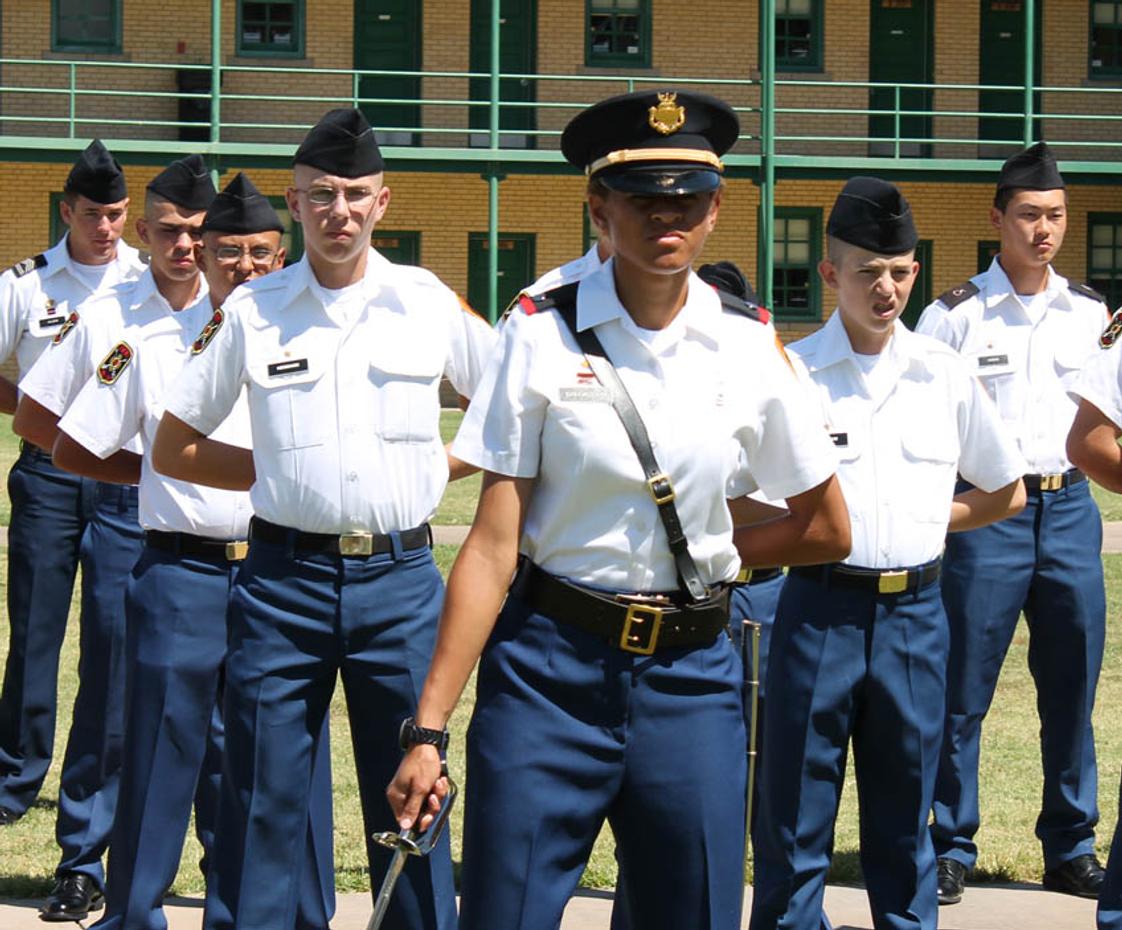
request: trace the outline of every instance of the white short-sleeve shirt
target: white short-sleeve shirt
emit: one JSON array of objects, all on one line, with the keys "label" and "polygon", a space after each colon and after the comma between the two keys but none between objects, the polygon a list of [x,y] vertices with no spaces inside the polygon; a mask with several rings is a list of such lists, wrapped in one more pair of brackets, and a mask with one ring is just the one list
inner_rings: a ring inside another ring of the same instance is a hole
[{"label": "white short-sleeve shirt", "polygon": [[900,568],[924,564],[942,553],[957,474],[989,493],[1009,484],[1025,473],[1025,463],[992,403],[974,377],[967,361],[937,340],[911,332],[899,322],[876,364],[888,366],[870,379],[862,369],[850,342],[837,310],[821,330],[787,347],[797,368],[809,381],[839,458],[838,474],[851,519],[852,548],[846,564],[874,568]]},{"label": "white short-sleeve shirt", "polygon": [[[245,539],[252,510],[248,492],[231,491],[183,482],[155,472],[151,464],[151,451],[168,392],[189,356],[192,345],[214,313],[208,300],[183,310],[124,328],[118,339],[130,348],[130,360],[110,384],[93,376],[85,384],[59,423],[59,428],[100,459],[132,446],[139,436],[143,454],[139,492],[139,522],[146,529],[180,532],[222,540]],[[248,408],[243,395],[212,435],[215,439],[242,448],[250,448]]]},{"label": "white short-sleeve shirt", "polygon": [[1077,403],[1082,399],[1086,399],[1102,412],[1114,425],[1122,429],[1122,349],[1116,341],[1110,348],[1102,351],[1088,360],[1069,391],[1072,400]]},{"label": "white short-sleeve shirt", "polygon": [[[687,302],[668,328],[655,332],[641,330],[617,300],[611,262],[581,280],[577,295],[577,326],[594,328],[645,422],[656,458],[675,486],[677,510],[703,581],[709,584],[734,579],[739,568],[726,496],[739,496],[757,485],[773,498],[787,498],[817,486],[834,472],[836,457],[819,420],[775,345],[773,331],[746,317],[724,312],[713,289],[691,274]],[[532,314],[517,309],[506,323],[500,344],[453,444],[453,455],[494,473],[537,480],[525,520],[521,551],[545,570],[580,583],[618,591],[667,591],[680,586],[666,536],[637,457],[617,416],[560,316],[551,310]]]},{"label": "white short-sleeve shirt", "polygon": [[1016,440],[1031,475],[1061,472],[1071,467],[1064,448],[1077,406],[1067,394],[1084,362],[1098,351],[1098,339],[1109,319],[1106,305],[1074,287],[1051,268],[1039,312],[1019,299],[997,258],[986,271],[972,278],[968,290],[978,289],[950,307],[940,298],[926,308],[915,330],[949,344],[964,356],[996,405],[1002,420]]},{"label": "white short-sleeve shirt", "polygon": [[211,434],[229,414],[244,386],[249,406],[256,477],[251,497],[255,514],[271,522],[309,532],[392,532],[419,525],[432,517],[448,480],[447,456],[439,432],[439,381],[445,374],[459,393],[471,396],[493,346],[496,334],[485,321],[464,309],[456,295],[426,270],[372,259],[345,312],[326,300],[305,257],[291,267],[245,284],[226,300],[223,320],[206,349],[192,356],[167,398],[166,410],[203,434]]},{"label": "white short-sleeve shirt", "polygon": [[118,242],[116,258],[105,265],[96,287],[92,287],[88,278],[70,258],[66,235],[58,244],[39,255],[20,262],[0,275],[0,360],[6,359],[15,351],[20,379],[25,375],[71,315],[93,296],[103,294],[125,282],[137,279],[146,269],[137,250],[122,241]]}]

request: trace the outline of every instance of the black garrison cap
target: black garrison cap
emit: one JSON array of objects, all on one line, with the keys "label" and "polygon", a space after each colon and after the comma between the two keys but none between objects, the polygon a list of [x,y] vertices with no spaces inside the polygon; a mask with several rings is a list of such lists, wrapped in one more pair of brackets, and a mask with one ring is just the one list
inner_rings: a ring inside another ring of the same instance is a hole
[{"label": "black garrison cap", "polygon": [[1009,158],[1003,165],[997,183],[997,190],[1008,189],[1049,190],[1064,189],[1066,185],[1057,167],[1056,161],[1046,142],[1040,142]]},{"label": "black garrison cap", "polygon": [[284,227],[276,211],[265,196],[261,194],[249,178],[240,171],[214,199],[207,212],[202,225],[202,232],[212,231],[243,235],[271,231],[284,232]]},{"label": "black garrison cap", "polygon": [[909,204],[895,185],[876,177],[858,176],[848,181],[836,199],[827,223],[827,234],[840,240],[882,255],[899,255],[912,250],[917,246],[918,238]]},{"label": "black garrison cap", "polygon": [[173,162],[146,185],[148,191],[186,209],[195,211],[208,209],[217,194],[205,161],[201,155],[193,154]]},{"label": "black garrison cap", "polygon": [[627,193],[677,195],[717,189],[723,169],[720,157],[736,142],[740,124],[733,110],[726,103],[708,95],[667,89],[635,92],[606,99],[581,112],[566,126],[560,143],[565,159],[612,189]]},{"label": "black garrison cap", "polygon": [[100,141],[95,139],[81,154],[69,173],[64,188],[66,192],[83,196],[95,202],[103,204],[115,203],[127,197],[125,177],[119,164]]},{"label": "black garrison cap", "polygon": [[329,111],[309,132],[295,154],[293,164],[306,164],[338,177],[355,178],[382,172],[385,166],[373,130],[364,115],[356,108],[342,108]]},{"label": "black garrison cap", "polygon": [[704,281],[717,289],[733,295],[751,303],[758,303],[758,297],[742,271],[735,263],[725,260],[714,263],[701,265],[697,270],[698,276]]}]

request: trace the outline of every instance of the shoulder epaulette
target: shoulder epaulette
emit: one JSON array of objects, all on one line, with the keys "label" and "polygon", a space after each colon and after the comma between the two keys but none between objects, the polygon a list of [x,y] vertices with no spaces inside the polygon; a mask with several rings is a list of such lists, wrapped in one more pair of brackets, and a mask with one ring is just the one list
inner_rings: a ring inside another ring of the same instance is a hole
[{"label": "shoulder epaulette", "polygon": [[955,285],[939,295],[937,299],[943,303],[948,309],[953,308],[978,293],[980,289],[971,281],[967,281],[963,283]]},{"label": "shoulder epaulette", "polygon": [[574,282],[551,290],[536,296],[521,294],[517,299],[519,305],[526,315],[532,315],[538,312],[556,309],[563,309],[568,306],[575,306],[578,283]]},{"label": "shoulder epaulette", "polygon": [[48,263],[45,254],[40,253],[32,257],[27,258],[16,263],[9,269],[15,277],[22,277],[34,270],[40,268],[45,267]]},{"label": "shoulder epaulette", "polygon": [[1106,303],[1106,297],[1088,285],[1069,281],[1068,283],[1069,289],[1084,296],[1101,303]]},{"label": "shoulder epaulette", "polygon": [[721,302],[722,311],[746,316],[763,324],[767,324],[771,318],[768,310],[756,304],[743,299],[718,288],[714,288]]}]

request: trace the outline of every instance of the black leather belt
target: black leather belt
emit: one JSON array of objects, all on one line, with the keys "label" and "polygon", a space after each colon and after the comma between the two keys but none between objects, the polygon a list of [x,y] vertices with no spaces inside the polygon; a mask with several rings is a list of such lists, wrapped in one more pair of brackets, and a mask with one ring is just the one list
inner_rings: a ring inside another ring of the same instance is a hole
[{"label": "black leather belt", "polygon": [[1056,491],[1087,481],[1086,475],[1079,468],[1073,468],[1061,473],[1047,474],[1032,474],[1023,476],[1024,483],[1027,491],[1033,492],[1050,491]]},{"label": "black leather belt", "polygon": [[[393,553],[394,548],[391,535],[360,532],[340,534],[327,534],[307,532],[281,526],[253,516],[250,525],[250,538],[280,545],[292,545],[295,555],[325,554],[358,557]],[[407,550],[430,547],[432,539],[428,523],[398,532],[401,549]]]},{"label": "black leather belt", "polygon": [[214,561],[239,561],[245,558],[248,550],[248,542],[244,540],[226,541],[179,532],[148,530],[145,534],[145,544],[153,548],[185,556],[192,556]]},{"label": "black leather belt", "polygon": [[747,569],[742,569],[734,581],[735,584],[743,584],[752,585],[761,583],[775,579],[783,574],[782,568],[776,567],[769,568]]},{"label": "black leather belt", "polygon": [[53,461],[51,453],[26,440],[22,439],[18,442],[21,455],[32,459],[36,459],[51,462]]},{"label": "black leather belt", "polygon": [[556,620],[579,628],[626,652],[649,655],[661,648],[709,645],[726,629],[729,615],[727,589],[723,589],[708,600],[694,606],[684,607],[678,592],[668,595],[614,595],[578,586],[553,576],[528,560],[523,560],[510,591],[534,610]]},{"label": "black leather belt", "polygon": [[865,568],[838,563],[809,566],[791,566],[789,573],[813,580],[828,586],[847,587],[882,594],[896,594],[918,590],[934,582],[940,577],[941,558],[919,566],[888,570]]}]

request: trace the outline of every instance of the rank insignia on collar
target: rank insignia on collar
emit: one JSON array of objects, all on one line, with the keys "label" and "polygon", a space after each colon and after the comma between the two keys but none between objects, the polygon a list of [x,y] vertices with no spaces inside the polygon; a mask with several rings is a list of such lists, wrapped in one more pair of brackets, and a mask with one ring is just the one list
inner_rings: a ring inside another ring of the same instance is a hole
[{"label": "rank insignia on collar", "polygon": [[132,349],[126,342],[121,341],[113,348],[97,368],[97,377],[101,383],[109,385],[115,383],[131,361],[134,354]]},{"label": "rank insignia on collar", "polygon": [[675,132],[683,126],[686,118],[685,108],[677,104],[675,91],[665,93],[658,93],[659,102],[657,106],[650,107],[648,121],[650,126],[662,135],[669,135]]},{"label": "rank insignia on collar", "polygon": [[208,346],[223,324],[225,316],[221,308],[214,311],[214,313],[210,320],[206,323],[199,335],[193,343],[191,349],[191,353],[195,355],[199,354]]},{"label": "rank insignia on collar", "polygon": [[79,321],[79,315],[77,311],[72,311],[68,316],[52,340],[53,345],[59,345],[71,330],[76,326]]},{"label": "rank insignia on collar", "polygon": [[45,308],[48,314],[52,314],[56,312],[57,303],[51,298],[47,298],[45,304]]},{"label": "rank insignia on collar", "polygon": [[1099,338],[1099,344],[1101,348],[1106,349],[1110,348],[1117,340],[1122,331],[1122,309],[1118,309],[1113,315],[1108,325]]}]

